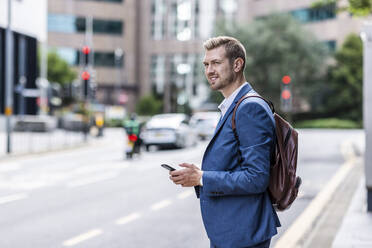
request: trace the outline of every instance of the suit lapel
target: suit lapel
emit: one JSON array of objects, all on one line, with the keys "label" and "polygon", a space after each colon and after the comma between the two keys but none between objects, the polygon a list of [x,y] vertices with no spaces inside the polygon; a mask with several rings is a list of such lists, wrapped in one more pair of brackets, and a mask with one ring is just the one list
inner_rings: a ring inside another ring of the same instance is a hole
[{"label": "suit lapel", "polygon": [[207,150],[211,143],[212,144],[215,138],[223,126],[224,122],[227,120],[228,116],[232,113],[234,108],[239,100],[242,96],[247,94],[252,88],[249,84],[247,85],[246,85],[240,90],[238,94],[235,98],[233,102],[223,117],[219,121],[213,136],[207,148]]}]

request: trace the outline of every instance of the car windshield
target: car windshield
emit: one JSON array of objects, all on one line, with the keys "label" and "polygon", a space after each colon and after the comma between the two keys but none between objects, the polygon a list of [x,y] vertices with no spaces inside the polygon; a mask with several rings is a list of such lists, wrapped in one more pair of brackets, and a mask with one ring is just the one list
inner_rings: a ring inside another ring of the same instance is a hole
[{"label": "car windshield", "polygon": [[163,115],[156,115],[151,118],[147,124],[147,128],[178,128],[180,124],[184,119],[185,121],[185,115],[181,114],[165,114]]}]

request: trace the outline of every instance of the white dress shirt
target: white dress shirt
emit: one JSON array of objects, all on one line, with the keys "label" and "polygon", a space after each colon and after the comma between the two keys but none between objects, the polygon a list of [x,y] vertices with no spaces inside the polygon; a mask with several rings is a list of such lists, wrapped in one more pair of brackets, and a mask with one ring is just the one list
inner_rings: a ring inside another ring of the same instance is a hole
[{"label": "white dress shirt", "polygon": [[233,102],[235,98],[243,87],[249,83],[246,82],[243,84],[232,93],[229,97],[225,98],[222,102],[218,107],[220,109],[221,113],[221,120]]}]

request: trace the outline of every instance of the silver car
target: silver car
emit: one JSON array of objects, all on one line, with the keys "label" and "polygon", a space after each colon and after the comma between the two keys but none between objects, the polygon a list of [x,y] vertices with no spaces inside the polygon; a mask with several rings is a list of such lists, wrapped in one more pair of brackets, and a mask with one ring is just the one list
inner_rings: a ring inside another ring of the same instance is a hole
[{"label": "silver car", "polygon": [[197,112],[192,116],[190,121],[190,125],[193,126],[196,131],[199,138],[203,140],[210,139],[213,135],[221,115],[220,112]]},{"label": "silver car", "polygon": [[153,116],[146,124],[144,129],[141,134],[141,138],[147,151],[151,145],[155,145],[159,147],[172,147],[183,148],[189,146],[195,145],[197,141],[196,133],[189,125],[188,116],[184,114],[179,114],[172,113],[168,114],[161,114]]}]

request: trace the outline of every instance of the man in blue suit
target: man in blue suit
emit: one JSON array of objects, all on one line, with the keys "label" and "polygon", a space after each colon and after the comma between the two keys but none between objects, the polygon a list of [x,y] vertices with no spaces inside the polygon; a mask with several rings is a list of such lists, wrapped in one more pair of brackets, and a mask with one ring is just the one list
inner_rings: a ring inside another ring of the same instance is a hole
[{"label": "man in blue suit", "polygon": [[238,139],[234,136],[232,128],[232,112],[239,99],[245,94],[257,94],[245,79],[244,72],[246,54],[243,45],[237,40],[231,37],[222,36],[208,39],[204,44],[205,52],[204,62],[205,74],[212,90],[219,90],[225,98],[219,107],[221,111],[221,118],[213,136],[204,154],[201,171],[196,165],[186,163],[180,164],[183,169],[170,172],[170,177],[173,182],[184,187],[190,187],[194,186],[200,201],[202,217],[205,228],[211,243],[211,247],[220,248],[261,247],[269,247],[271,239],[277,232],[280,222],[270,200],[267,190],[269,182],[270,162],[275,143],[275,125],[272,112],[264,100],[254,97],[246,99],[239,105],[236,114],[236,127]]}]

